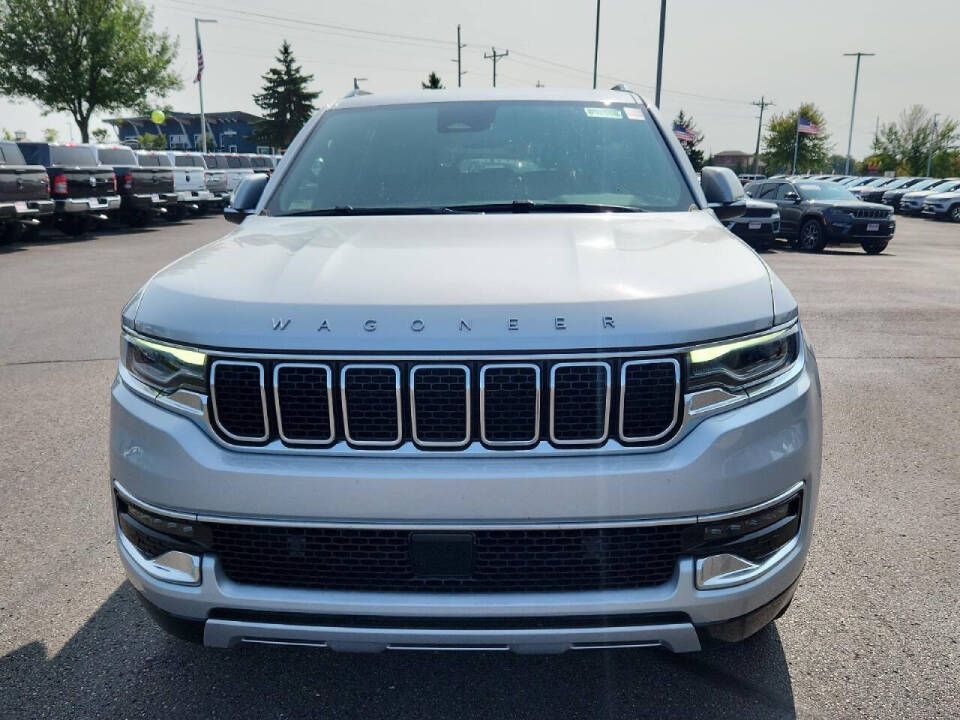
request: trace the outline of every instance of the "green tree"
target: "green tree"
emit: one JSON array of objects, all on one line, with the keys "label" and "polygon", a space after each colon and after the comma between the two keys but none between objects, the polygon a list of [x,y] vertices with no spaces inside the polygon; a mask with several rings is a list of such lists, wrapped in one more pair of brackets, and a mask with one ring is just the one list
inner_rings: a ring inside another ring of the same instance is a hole
[{"label": "green tree", "polygon": [[270,69],[262,77],[264,84],[262,93],[253,95],[254,102],[264,111],[264,120],[257,122],[254,127],[254,136],[259,143],[277,148],[286,148],[315,111],[313,102],[322,92],[312,92],[307,87],[314,79],[313,74],[304,74],[300,65],[297,65],[289,43],[285,39],[276,58],[278,66]]},{"label": "green tree", "polygon": [[167,150],[167,139],[165,135],[161,133],[158,134],[144,133],[139,136],[139,142],[142,148],[148,150]]},{"label": "green tree", "polygon": [[799,134],[796,171],[807,170],[816,170],[829,167],[831,150],[830,136],[826,131],[826,122],[821,110],[812,103],[802,103],[798,111],[793,111],[774,116],[770,121],[764,139],[764,156],[767,163],[767,172],[791,170],[797,133],[798,115],[816,124],[820,129],[820,135]]},{"label": "green tree", "polygon": [[92,130],[91,134],[95,141],[102,144],[106,142],[107,137],[108,133],[107,129],[102,127]]},{"label": "green tree", "polygon": [[704,164],[704,153],[698,146],[702,143],[704,136],[697,127],[692,116],[684,114],[683,110],[681,109],[673,122],[686,128],[691,133],[696,136],[696,140],[688,141],[680,140],[680,144],[684,149],[695,171],[699,172]]},{"label": "green tree", "polygon": [[177,51],[177,44],[165,33],[154,33],[152,12],[137,0],[0,0],[0,92],[38,102],[46,112],[69,112],[77,124],[83,142],[89,142],[89,122],[95,112],[116,111],[137,106],[150,93],[162,94],[182,86],[180,79],[170,68]]},{"label": "green tree", "polygon": [[427,82],[421,82],[422,89],[430,89],[432,90],[444,88],[440,77],[434,72],[430,72]]},{"label": "green tree", "polygon": [[931,172],[935,174],[952,172],[956,165],[960,140],[957,121],[949,117],[939,118],[935,127],[933,118],[927,109],[920,105],[915,105],[902,111],[897,121],[883,125],[874,137],[871,158],[885,170],[895,170],[902,174],[913,175],[925,175],[928,156],[932,153]]},{"label": "green tree", "polygon": [[8,129],[4,128],[2,130],[2,139],[10,141],[14,141],[15,137]]},{"label": "green tree", "polygon": [[58,130],[54,128],[45,128],[43,131],[43,137],[46,142],[57,142],[59,135]]}]

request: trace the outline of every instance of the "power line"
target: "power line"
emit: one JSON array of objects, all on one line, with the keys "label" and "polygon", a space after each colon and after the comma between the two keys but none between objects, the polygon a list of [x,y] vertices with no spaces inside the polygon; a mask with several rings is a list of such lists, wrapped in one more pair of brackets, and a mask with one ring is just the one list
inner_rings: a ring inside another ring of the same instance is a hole
[{"label": "power line", "polygon": [[509,49],[499,54],[494,47],[491,47],[491,54],[484,54],[484,59],[488,59],[492,60],[493,76],[493,87],[496,88],[496,81],[497,71],[496,73],[498,59],[501,59],[509,55]]}]

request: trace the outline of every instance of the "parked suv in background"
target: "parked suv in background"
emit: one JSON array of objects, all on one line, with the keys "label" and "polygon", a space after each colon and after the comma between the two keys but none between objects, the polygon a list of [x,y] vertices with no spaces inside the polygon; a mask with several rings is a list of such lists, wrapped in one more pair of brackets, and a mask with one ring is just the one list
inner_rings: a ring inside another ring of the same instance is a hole
[{"label": "parked suv in background", "polygon": [[946,180],[934,178],[917,178],[915,182],[903,184],[899,187],[883,191],[880,202],[893,208],[895,213],[900,212],[901,202],[904,195],[909,192],[914,191],[921,191],[947,182]]},{"label": "parked suv in background", "polygon": [[756,249],[769,249],[780,231],[780,216],[779,209],[776,203],[766,202],[747,197],[746,202],[746,210],[742,216],[727,221],[726,225],[728,229]]},{"label": "parked suv in background", "polygon": [[146,226],[157,214],[163,215],[176,206],[178,198],[175,192],[172,169],[152,166],[141,166],[134,151],[126,145],[90,145],[97,157],[98,162],[113,169],[116,185],[121,198],[121,206],[117,214],[120,219],[134,227]]},{"label": "parked suv in background", "polygon": [[812,252],[821,252],[828,242],[836,243],[853,242],[859,243],[867,254],[878,254],[886,248],[895,231],[892,207],[860,201],[845,188],[835,183],[810,180],[784,181],[750,183],[745,190],[753,197],[775,203],[780,207],[780,234],[801,250]]},{"label": "parked suv in background", "polygon": [[27,162],[32,165],[43,165],[47,170],[51,197],[55,200],[54,221],[59,229],[67,234],[75,236],[83,234],[97,222],[107,221],[112,214],[119,210],[121,203],[113,170],[100,165],[92,148],[71,143],[21,142],[18,147]]},{"label": "parked suv in background", "polygon": [[632,92],[538,89],[353,96],[331,106],[306,124],[273,178],[255,174],[238,189],[229,217],[243,224],[155,274],[123,309],[121,361],[111,395],[110,485],[120,554],[133,587],[160,623],[178,634],[221,648],[251,642],[325,646],[335,650],[462,649],[549,653],[575,649],[660,645],[678,652],[747,637],[783,613],[792,599],[811,541],[820,474],[821,404],[816,362],[800,326],[796,301],[771,269],[721,224],[743,212],[742,187],[730,169],[704,167],[700,186],[682,148],[654,109]]},{"label": "parked suv in background", "polygon": [[917,215],[921,214],[925,200],[932,195],[952,192],[960,188],[960,178],[952,178],[939,181],[925,190],[910,190],[901,197],[901,213],[908,215]]},{"label": "parked suv in background", "polygon": [[862,188],[858,194],[859,199],[868,202],[880,203],[886,193],[894,190],[911,188],[920,182],[925,178],[917,177],[898,177],[890,180],[889,182],[875,186],[866,186]]},{"label": "parked suv in background", "polygon": [[227,167],[227,178],[228,190],[232,192],[238,187],[240,183],[254,172],[252,166],[248,157],[234,153],[230,154],[225,154],[217,153],[218,157],[222,157]]},{"label": "parked suv in background", "polygon": [[28,165],[15,142],[0,140],[0,243],[8,242],[18,237],[26,231],[35,237],[42,222],[52,216],[54,209],[54,204],[49,195],[49,179],[45,168],[40,165]]},{"label": "parked suv in background", "polygon": [[949,191],[933,193],[924,198],[922,212],[924,216],[936,218],[947,218],[954,222],[960,222],[960,187]]}]

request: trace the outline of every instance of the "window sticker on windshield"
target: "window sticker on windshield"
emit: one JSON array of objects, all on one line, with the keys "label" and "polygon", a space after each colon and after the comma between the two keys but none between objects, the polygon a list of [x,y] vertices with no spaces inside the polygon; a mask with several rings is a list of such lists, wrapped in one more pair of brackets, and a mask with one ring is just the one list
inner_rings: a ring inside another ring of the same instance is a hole
[{"label": "window sticker on windshield", "polygon": [[585,107],[584,110],[587,116],[598,118],[608,118],[619,119],[623,117],[621,110],[617,108],[591,107]]},{"label": "window sticker on windshield", "polygon": [[645,120],[643,113],[641,108],[635,107],[626,106],[622,109],[624,113],[628,119],[637,120]]}]

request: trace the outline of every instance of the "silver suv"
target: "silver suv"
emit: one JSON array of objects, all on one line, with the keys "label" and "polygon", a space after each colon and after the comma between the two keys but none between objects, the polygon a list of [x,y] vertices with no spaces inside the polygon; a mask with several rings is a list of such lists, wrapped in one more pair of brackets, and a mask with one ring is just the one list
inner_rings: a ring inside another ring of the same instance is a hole
[{"label": "silver suv", "polygon": [[151,278],[122,311],[122,358],[112,392],[110,480],[119,550],[130,581],[158,622],[172,632],[219,648],[258,642],[314,645],[349,651],[438,648],[553,653],[569,649],[652,646],[692,652],[708,642],[742,640],[784,613],[793,596],[811,541],[821,463],[821,399],[815,358],[804,337],[793,296],[765,263],[721,224],[743,213],[742,188],[730,170],[704,168],[700,186],[679,144],[653,108],[631,91],[538,90],[353,96],[323,110],[302,130],[272,178],[255,174],[240,187],[226,216],[242,223],[227,236],[180,259]]}]

